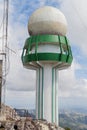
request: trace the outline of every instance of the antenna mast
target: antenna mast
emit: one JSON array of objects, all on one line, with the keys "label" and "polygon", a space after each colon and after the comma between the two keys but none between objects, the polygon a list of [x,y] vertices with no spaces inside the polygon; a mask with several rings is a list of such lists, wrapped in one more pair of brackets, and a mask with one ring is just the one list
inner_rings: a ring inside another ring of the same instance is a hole
[{"label": "antenna mast", "polygon": [[[8,12],[9,0],[4,0],[3,3],[3,18],[2,22],[3,20],[2,25],[2,54],[1,52],[2,58],[2,80],[1,95],[0,99],[1,98],[0,100],[2,101],[0,103],[3,102],[1,103],[5,104],[5,100],[6,88],[6,75],[8,74],[9,66],[9,52],[7,51],[9,51],[7,47],[8,47]],[[5,110],[5,108],[3,105],[2,108],[3,106],[2,110],[3,110],[2,114],[4,114]]]}]

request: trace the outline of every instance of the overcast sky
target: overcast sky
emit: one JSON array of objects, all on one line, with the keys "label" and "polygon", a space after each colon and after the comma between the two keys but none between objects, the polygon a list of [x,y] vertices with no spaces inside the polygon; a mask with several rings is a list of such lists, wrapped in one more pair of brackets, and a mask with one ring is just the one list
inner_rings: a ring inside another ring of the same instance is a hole
[{"label": "overcast sky", "polygon": [[[9,0],[9,19],[8,34],[8,38],[9,48],[13,49],[16,53],[17,54],[10,52],[9,59],[10,57],[10,68],[8,76],[7,74],[6,91],[6,104],[19,108],[35,108],[35,81],[36,83],[35,71],[24,69],[21,62],[21,51],[24,45],[25,39],[29,36],[27,28],[28,20],[31,14],[38,8],[47,5],[55,7],[61,10],[64,14],[67,20],[68,24],[68,32],[67,36],[70,42],[72,49],[74,59],[71,68],[59,72],[59,97],[72,98],[73,98],[74,101],[76,98],[80,99],[78,98],[86,99],[87,97],[87,6],[87,0],[35,0],[31,1],[27,0]],[[1,18],[2,18],[3,0],[0,0],[0,14]],[[83,100],[84,104],[86,104],[85,100]],[[0,24],[2,20],[2,19],[1,20],[0,18]],[[0,34],[1,36],[1,31]]]}]

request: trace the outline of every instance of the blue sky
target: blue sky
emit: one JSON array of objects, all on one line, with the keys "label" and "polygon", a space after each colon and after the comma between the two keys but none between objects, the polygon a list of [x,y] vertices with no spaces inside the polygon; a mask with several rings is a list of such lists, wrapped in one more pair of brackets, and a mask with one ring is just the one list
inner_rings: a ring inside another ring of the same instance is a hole
[{"label": "blue sky", "polygon": [[[9,47],[14,50],[17,53],[15,54],[11,52],[9,57],[10,59],[10,68],[9,73],[7,77],[6,88],[6,104],[11,105],[11,106],[20,108],[23,107],[27,107],[34,108],[35,106],[35,81],[36,83],[35,71],[29,70],[24,69],[22,65],[20,55],[21,57],[21,51],[23,47],[25,41],[28,36],[28,32],[27,28],[28,20],[31,14],[38,8],[43,6],[48,5],[55,7],[61,10],[64,14],[67,20],[68,24],[68,32],[67,36],[70,42],[70,44],[72,48],[73,56],[74,58],[72,66],[67,70],[66,70],[59,72],[59,97],[63,97],[63,101],[65,97],[66,98],[73,98],[74,101],[76,99],[74,98],[79,98],[79,97],[83,99],[84,104],[86,103],[84,99],[85,98],[86,100],[87,96],[87,14],[84,12],[87,12],[87,2],[86,0],[80,1],[82,0],[35,0],[31,1],[27,0],[10,0],[9,3],[9,20],[8,33],[8,37]],[[4,1],[0,0],[0,7],[1,5],[0,12],[0,16],[2,16],[3,2]]]}]

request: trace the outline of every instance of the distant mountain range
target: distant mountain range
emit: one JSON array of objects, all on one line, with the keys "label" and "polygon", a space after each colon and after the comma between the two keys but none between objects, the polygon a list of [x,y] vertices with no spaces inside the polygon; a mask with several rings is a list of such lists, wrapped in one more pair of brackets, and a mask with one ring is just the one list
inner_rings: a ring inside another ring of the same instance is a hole
[{"label": "distant mountain range", "polygon": [[59,111],[63,113],[67,112],[70,113],[76,113],[87,114],[87,108],[85,107],[86,108],[80,107],[73,107],[69,108],[60,108]]},{"label": "distant mountain range", "polygon": [[31,109],[33,110],[22,109],[18,109],[14,108],[17,113],[20,117],[33,117],[31,118],[35,119],[35,110]]},{"label": "distant mountain range", "polygon": [[[77,110],[81,111],[80,108],[78,109],[76,109],[71,112],[72,111],[66,110],[68,111],[62,110],[60,111],[59,116],[59,126],[64,128],[67,127],[71,129],[72,130],[87,130],[87,114],[84,113],[83,115],[84,109],[82,113],[78,113],[75,111],[79,111]],[[34,118],[35,120],[35,110],[31,110],[21,109],[15,109],[15,110],[20,116],[25,117],[29,117],[27,116]]]},{"label": "distant mountain range", "polygon": [[60,126],[64,128],[67,127],[68,127],[72,130],[87,130],[87,115],[79,113],[70,113],[66,112],[64,113],[60,113],[59,116],[59,122]]}]

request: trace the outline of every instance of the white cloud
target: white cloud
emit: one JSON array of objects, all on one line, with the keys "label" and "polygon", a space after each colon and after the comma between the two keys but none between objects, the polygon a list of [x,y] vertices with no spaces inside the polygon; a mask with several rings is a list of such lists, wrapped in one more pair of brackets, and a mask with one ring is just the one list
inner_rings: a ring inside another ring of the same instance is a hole
[{"label": "white cloud", "polygon": [[68,35],[69,39],[71,42],[72,43],[78,45],[86,55],[87,57],[87,52],[86,47],[87,49],[87,43],[86,45],[87,41],[87,35],[86,37],[87,31],[87,14],[86,16],[87,9],[86,4],[87,6],[87,2],[86,0],[80,1],[82,0],[63,0],[61,5],[61,9],[62,11],[65,15],[67,19],[68,23]]},{"label": "white cloud", "polygon": [[79,69],[79,70],[82,69],[80,65],[74,61],[72,65],[69,69],[65,70],[59,72],[59,96],[62,97],[80,97],[78,96],[83,97],[87,97],[87,86],[86,88],[87,84],[87,79],[82,78],[80,79],[81,78],[76,78],[75,71]]},{"label": "white cloud", "polygon": [[31,92],[27,91],[28,92],[23,91],[21,92],[17,91],[13,91],[7,90],[6,93],[6,102],[8,105],[17,108],[15,107],[19,108],[23,109],[21,108],[25,109],[23,108],[28,109],[34,109],[35,107],[35,92]]},{"label": "white cloud", "polygon": [[36,82],[36,72],[31,70],[24,69],[21,61],[20,50],[18,53],[14,54],[12,54],[10,58],[10,64],[11,62],[10,67],[9,75],[7,77],[7,89],[21,91],[34,91],[35,89],[36,84],[35,86]]},{"label": "white cloud", "polygon": [[[74,44],[78,47],[83,51],[85,57],[87,57],[87,43],[86,45],[87,41],[87,35],[86,37],[87,31],[87,17],[86,13],[87,11],[86,4],[87,6],[87,2],[86,0],[80,1],[82,0],[62,0],[62,3],[60,7],[61,11],[65,14],[68,24],[68,35],[67,35],[70,41],[70,44]],[[80,65],[82,64],[77,63],[76,64],[77,61],[74,63],[70,69],[66,70],[60,72],[59,81],[59,88],[60,90],[59,95],[63,97],[63,96],[66,97],[87,97],[87,89],[86,85],[87,87],[87,83],[86,81],[87,79],[81,78],[82,79],[77,79],[75,74],[75,70],[80,69],[78,70],[83,69],[85,69]],[[77,55],[79,58],[78,52]],[[81,61],[79,62],[81,63]],[[75,60],[75,57],[74,58]]]},{"label": "white cloud", "polygon": [[23,46],[25,42],[26,38],[30,35],[28,35],[27,26],[17,22],[12,25],[9,25],[8,39],[9,47],[15,51],[17,51],[22,48],[23,48]]}]

